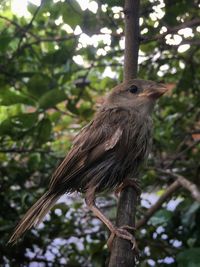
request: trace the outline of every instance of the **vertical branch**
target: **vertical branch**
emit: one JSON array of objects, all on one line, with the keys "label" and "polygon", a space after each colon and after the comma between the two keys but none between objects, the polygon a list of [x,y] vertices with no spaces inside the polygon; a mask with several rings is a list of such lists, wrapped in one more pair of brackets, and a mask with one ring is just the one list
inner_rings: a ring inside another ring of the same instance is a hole
[{"label": "vertical branch", "polygon": [[[139,0],[125,0],[124,12],[125,16],[125,47],[124,70],[124,82],[137,76],[138,55],[139,45]],[[137,194],[133,187],[126,187],[121,193],[120,198],[118,203],[116,225],[119,226],[128,225],[134,227],[135,225],[135,217],[137,198]],[[109,267],[131,267],[135,266],[135,254],[131,247],[132,246],[130,242],[121,238],[115,237],[112,249],[110,258]]]},{"label": "vertical branch", "polygon": [[[128,225],[134,227],[135,227],[135,214],[136,210],[137,194],[132,187],[128,187],[123,190],[123,191],[120,196],[120,197],[117,210],[117,214],[116,225],[119,226]],[[109,265],[109,267],[131,267],[135,266],[135,254],[133,249],[132,251],[132,246],[131,242],[121,238],[115,237],[112,247]]]},{"label": "vertical branch", "polygon": [[137,77],[138,60],[139,40],[139,1],[141,0],[125,0],[124,12],[125,16],[125,45],[124,66],[124,81]]}]

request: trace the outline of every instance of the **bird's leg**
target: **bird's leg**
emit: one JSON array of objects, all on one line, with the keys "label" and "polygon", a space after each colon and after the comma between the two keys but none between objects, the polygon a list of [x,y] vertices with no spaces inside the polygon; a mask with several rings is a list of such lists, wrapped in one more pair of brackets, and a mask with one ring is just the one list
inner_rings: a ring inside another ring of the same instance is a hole
[{"label": "bird's leg", "polygon": [[90,189],[86,192],[86,198],[85,196],[86,203],[89,209],[93,212],[95,216],[99,218],[107,227],[112,233],[115,228],[111,221],[108,219],[106,217],[100,210],[96,205],[95,201],[95,197],[94,192],[96,190]]},{"label": "bird's leg", "polygon": [[118,195],[124,188],[129,187],[133,187],[135,190],[138,196],[140,196],[141,192],[141,189],[139,184],[137,180],[135,179],[130,178],[126,178],[119,186],[119,187],[116,189],[115,194],[118,198]]},{"label": "bird's leg", "polygon": [[89,208],[94,214],[97,217],[105,224],[110,231],[111,233],[111,235],[108,240],[108,246],[110,250],[111,248],[113,239],[115,235],[118,237],[128,240],[132,243],[132,249],[135,249],[136,244],[134,236],[127,230],[133,230],[133,228],[129,226],[123,226],[116,228],[113,224],[100,210],[96,205],[95,202],[95,189],[88,189],[86,192],[86,198],[85,196],[86,203]]}]

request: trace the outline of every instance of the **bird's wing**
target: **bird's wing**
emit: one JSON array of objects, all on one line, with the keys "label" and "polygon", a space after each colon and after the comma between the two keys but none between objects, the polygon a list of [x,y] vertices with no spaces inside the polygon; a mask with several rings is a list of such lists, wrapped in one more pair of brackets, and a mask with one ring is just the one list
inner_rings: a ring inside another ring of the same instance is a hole
[{"label": "bird's wing", "polygon": [[106,111],[99,112],[95,119],[84,128],[81,131],[75,139],[72,148],[54,173],[50,183],[50,188],[52,189],[56,187],[68,184],[70,187],[70,180],[75,176],[79,174],[95,162],[99,160],[103,157],[112,149],[117,145],[120,140],[124,130],[126,123],[127,111],[123,110],[114,109],[110,109]]}]

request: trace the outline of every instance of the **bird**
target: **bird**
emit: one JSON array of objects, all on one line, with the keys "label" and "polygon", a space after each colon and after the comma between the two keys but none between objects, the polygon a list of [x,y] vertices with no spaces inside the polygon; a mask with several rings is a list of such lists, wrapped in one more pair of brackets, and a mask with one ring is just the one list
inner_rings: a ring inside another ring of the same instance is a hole
[{"label": "bird", "polygon": [[97,111],[92,121],[83,128],[80,131],[74,139],[71,149],[52,175],[47,191],[43,195],[27,212],[18,224],[8,242],[9,243],[16,243],[19,238],[29,229],[39,224],[61,196],[67,193],[80,192],[85,196],[85,201],[88,207],[110,230],[111,234],[128,240],[134,244],[134,239],[127,227],[116,227],[101,211],[95,203],[96,195],[102,192],[111,192],[128,185],[135,186],[132,178],[137,176],[141,165],[147,158],[151,148],[152,140],[152,113],[157,99],[168,90],[164,84],[152,81],[139,79],[132,79],[116,85],[107,97],[102,105]]}]

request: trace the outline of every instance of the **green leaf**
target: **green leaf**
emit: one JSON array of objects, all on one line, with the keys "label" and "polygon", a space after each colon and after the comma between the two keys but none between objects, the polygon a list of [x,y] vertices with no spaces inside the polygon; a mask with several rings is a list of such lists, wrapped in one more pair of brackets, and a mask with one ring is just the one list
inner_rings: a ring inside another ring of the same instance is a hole
[{"label": "green leaf", "polygon": [[146,53],[151,53],[153,50],[154,52],[154,50],[157,45],[158,44],[154,41],[151,42],[147,44],[142,44],[140,47],[141,50]]},{"label": "green leaf", "polygon": [[37,121],[38,115],[37,113],[27,113],[25,114],[19,114],[21,115],[11,117],[3,121],[0,125],[0,135],[8,135],[12,137],[14,139],[18,139],[24,135],[28,130],[34,126]]},{"label": "green leaf", "polygon": [[193,227],[195,224],[195,220],[194,220],[196,212],[200,209],[200,204],[198,202],[194,202],[189,208],[188,210],[183,213],[182,220],[182,224],[188,227]]},{"label": "green leaf", "polygon": [[171,26],[175,26],[177,23],[177,18],[178,16],[183,14],[188,11],[189,5],[186,0],[184,0],[174,1],[176,2],[165,0],[165,14],[163,18],[163,21],[169,25]]},{"label": "green leaf", "polygon": [[151,224],[155,226],[160,225],[166,225],[168,221],[172,218],[173,213],[170,211],[163,209],[155,213],[153,217],[151,217],[150,222]]},{"label": "green leaf", "polygon": [[30,105],[35,105],[34,101],[28,97],[18,92],[16,92],[11,89],[9,90],[4,90],[0,91],[0,104],[6,106],[12,105],[15,104],[20,104],[18,103]]},{"label": "green leaf", "polygon": [[35,74],[37,75],[32,76],[27,85],[28,90],[33,96],[38,97],[42,96],[44,94],[48,91],[49,91],[50,87],[51,87],[50,80],[47,76],[42,76],[44,75]]},{"label": "green leaf", "polygon": [[50,114],[49,113],[49,118],[52,122],[56,124],[56,122],[57,124],[61,116],[61,113],[57,111],[56,111],[54,112]]},{"label": "green leaf", "polygon": [[75,114],[79,114],[79,112],[76,106],[77,102],[78,101],[76,101],[72,99],[73,100],[68,101],[67,105],[67,109],[71,112]]},{"label": "green leaf", "polygon": [[82,25],[82,16],[83,14],[81,9],[79,5],[76,1],[70,0],[68,0],[66,4],[66,2],[62,3],[62,9],[61,9],[64,22],[68,24],[72,27],[74,28],[78,25]]},{"label": "green leaf", "polygon": [[31,172],[38,169],[39,167],[39,165],[41,161],[41,157],[40,153],[32,153],[29,157],[28,163],[28,167]]},{"label": "green leaf", "polygon": [[88,117],[93,114],[92,105],[92,103],[88,101],[85,101],[81,103],[79,109],[79,114],[83,116]]},{"label": "green leaf", "polygon": [[64,90],[59,90],[55,89],[46,93],[40,98],[39,103],[40,108],[45,109],[49,109],[47,108],[53,107],[59,103],[67,99],[67,96]]},{"label": "green leaf", "polygon": [[27,9],[30,13],[34,15],[38,7],[36,7],[38,6],[30,2],[28,2]]},{"label": "green leaf", "polygon": [[13,37],[11,36],[7,33],[4,33],[0,35],[0,48],[1,52],[6,51],[8,48],[9,43],[13,40]]},{"label": "green leaf", "polygon": [[65,64],[67,68],[65,68],[65,70],[66,72],[70,70],[71,68],[71,66],[69,65],[71,62],[72,51],[74,50],[75,44],[74,40],[70,40],[69,42],[68,40],[68,46],[65,47],[56,51],[52,52],[50,52],[44,55],[42,61],[44,64],[57,65],[63,65]]},{"label": "green leaf", "polygon": [[48,141],[50,137],[52,129],[51,121],[47,118],[43,118],[45,119],[42,119],[39,123],[37,127],[37,132],[36,145],[40,145]]},{"label": "green leaf", "polygon": [[200,248],[192,248],[183,251],[179,253],[178,254],[176,258],[178,263],[178,267],[199,267],[200,261]]}]

